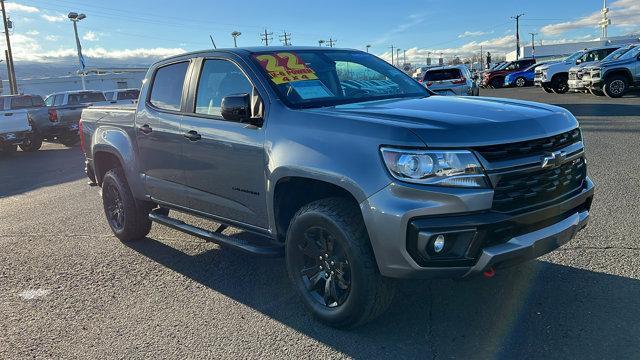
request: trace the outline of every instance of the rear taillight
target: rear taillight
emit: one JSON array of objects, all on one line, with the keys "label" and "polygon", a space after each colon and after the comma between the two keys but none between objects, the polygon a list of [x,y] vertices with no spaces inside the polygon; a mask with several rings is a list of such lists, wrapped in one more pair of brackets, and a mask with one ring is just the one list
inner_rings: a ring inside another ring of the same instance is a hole
[{"label": "rear taillight", "polygon": [[464,78],[458,78],[460,79],[456,79],[452,80],[452,84],[462,84],[466,82],[466,79]]},{"label": "rear taillight", "polygon": [[423,83],[423,80],[422,79],[418,79],[418,81],[419,83]]},{"label": "rear taillight", "polygon": [[49,109],[48,112],[49,121],[52,122],[57,122],[58,120],[57,111],[54,109]]},{"label": "rear taillight", "polygon": [[433,85],[433,82],[429,81],[426,83],[426,85],[427,87]]},{"label": "rear taillight", "polygon": [[80,141],[80,146],[82,151],[85,152],[85,142],[83,130],[83,123],[81,118],[78,123],[78,129]]}]

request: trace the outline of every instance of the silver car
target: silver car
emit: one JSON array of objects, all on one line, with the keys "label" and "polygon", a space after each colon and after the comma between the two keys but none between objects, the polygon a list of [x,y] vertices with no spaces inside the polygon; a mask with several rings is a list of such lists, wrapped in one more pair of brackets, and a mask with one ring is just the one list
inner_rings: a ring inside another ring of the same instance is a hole
[{"label": "silver car", "polygon": [[463,65],[457,65],[455,66],[447,66],[431,68],[426,71],[422,79],[422,84],[432,91],[440,95],[471,96],[479,96],[479,89],[467,67]]}]

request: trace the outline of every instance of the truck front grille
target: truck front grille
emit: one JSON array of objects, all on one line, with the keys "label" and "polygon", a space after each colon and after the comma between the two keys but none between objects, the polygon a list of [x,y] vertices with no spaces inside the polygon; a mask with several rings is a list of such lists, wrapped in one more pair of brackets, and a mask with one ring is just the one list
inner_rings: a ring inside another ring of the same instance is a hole
[{"label": "truck front grille", "polygon": [[569,75],[569,80],[576,80],[577,78],[577,73],[575,72],[570,72]]},{"label": "truck front grille", "polygon": [[509,212],[533,207],[547,203],[559,198],[572,194],[581,190],[584,185],[586,177],[586,166],[584,158],[578,158],[553,169],[547,169],[523,174],[513,175],[506,175],[499,180],[494,190],[493,209],[498,211]]},{"label": "truck front grille", "polygon": [[507,144],[486,146],[475,148],[487,161],[500,161],[516,159],[529,156],[538,155],[542,155],[563,148],[581,140],[580,130],[577,128],[568,132],[545,138]]}]

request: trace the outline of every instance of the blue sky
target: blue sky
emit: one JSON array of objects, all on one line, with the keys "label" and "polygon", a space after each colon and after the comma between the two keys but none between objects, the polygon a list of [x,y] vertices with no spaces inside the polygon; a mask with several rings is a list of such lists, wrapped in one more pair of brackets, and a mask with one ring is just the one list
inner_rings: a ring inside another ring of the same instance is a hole
[{"label": "blue sky", "polygon": [[[526,13],[521,19],[521,38],[530,43],[530,32],[537,32],[544,43],[599,38],[600,30],[594,26],[599,17],[602,0],[470,1],[407,0],[400,2],[368,1],[280,1],[272,2],[252,0],[236,1],[185,0],[181,1],[119,0],[102,1],[80,0],[17,0],[7,2],[8,11],[15,25],[12,38],[16,60],[71,61],[75,50],[72,26],[65,16],[69,11],[84,12],[88,17],[78,24],[84,49],[89,61],[93,57],[145,60],[210,47],[209,33],[213,35],[219,48],[233,46],[231,33],[234,29],[243,33],[238,39],[239,46],[255,46],[260,44],[259,33],[266,28],[273,33],[273,43],[280,43],[277,35],[286,30],[291,36],[294,45],[316,45],[319,39],[337,38],[336,46],[364,49],[364,44],[372,44],[371,52],[387,57],[390,45],[409,50],[408,56],[417,56],[425,51],[443,52],[447,55],[465,55],[478,50],[480,45],[498,54],[513,50],[515,23],[508,17],[520,13]],[[614,25],[610,29],[610,36],[640,32],[640,0],[608,0]]]}]

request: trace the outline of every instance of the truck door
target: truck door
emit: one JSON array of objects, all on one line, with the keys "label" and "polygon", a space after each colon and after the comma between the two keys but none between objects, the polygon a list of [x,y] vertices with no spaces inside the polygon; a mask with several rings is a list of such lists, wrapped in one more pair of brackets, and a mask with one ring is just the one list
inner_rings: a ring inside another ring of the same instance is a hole
[{"label": "truck door", "polygon": [[181,149],[183,137],[180,129],[181,113],[183,101],[183,92],[186,75],[190,62],[186,60],[159,67],[154,74],[150,84],[146,101],[141,101],[136,114],[135,125],[140,170],[144,176],[146,192],[155,200],[181,206],[187,206],[184,191],[185,180],[182,166]]},{"label": "truck door", "polygon": [[227,58],[211,58],[199,61],[201,70],[196,69],[193,74],[200,74],[194,82],[194,99],[189,113],[185,114],[182,124],[185,177],[188,185],[189,208],[217,217],[234,220],[245,225],[251,225],[265,230],[268,226],[266,210],[265,181],[266,157],[264,149],[264,141],[265,137],[263,128],[243,123],[225,120],[221,115],[220,109],[222,98],[232,94],[252,93],[254,85],[237,63]]}]

